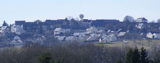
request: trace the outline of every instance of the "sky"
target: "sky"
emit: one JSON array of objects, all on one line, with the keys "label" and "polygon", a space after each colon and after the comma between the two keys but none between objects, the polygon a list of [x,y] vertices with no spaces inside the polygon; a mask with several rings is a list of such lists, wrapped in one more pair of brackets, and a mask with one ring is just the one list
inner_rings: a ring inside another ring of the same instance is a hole
[{"label": "sky", "polygon": [[14,23],[15,20],[23,20],[30,21],[41,20],[43,21],[47,19],[61,19],[65,18],[69,16],[76,18],[80,15],[78,14],[84,14],[85,17],[83,18],[90,19],[114,19],[123,20],[123,19],[126,15],[133,16],[135,19],[141,17],[146,17],[149,21],[156,20],[160,18],[160,0],[0,0],[0,24],[2,24],[4,20],[8,23]]}]

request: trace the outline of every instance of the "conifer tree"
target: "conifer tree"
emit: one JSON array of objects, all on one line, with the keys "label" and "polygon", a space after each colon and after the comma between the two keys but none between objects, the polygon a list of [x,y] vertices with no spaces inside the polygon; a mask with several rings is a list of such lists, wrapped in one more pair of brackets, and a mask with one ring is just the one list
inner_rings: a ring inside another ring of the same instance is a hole
[{"label": "conifer tree", "polygon": [[44,53],[43,55],[42,53],[42,57],[41,55],[39,59],[41,63],[51,63],[51,60],[52,58],[50,53]]},{"label": "conifer tree", "polygon": [[133,58],[132,56],[133,63],[140,63],[140,53],[137,47],[136,47],[133,52]]},{"label": "conifer tree", "polygon": [[131,49],[130,48],[127,54],[126,53],[125,63],[133,63],[132,56],[133,58],[133,50]]},{"label": "conifer tree", "polygon": [[143,46],[141,49],[141,54],[140,52],[141,56],[141,61],[139,62],[144,63],[149,63],[149,60],[147,56],[148,56],[147,51],[146,53],[146,48],[145,50]]},{"label": "conifer tree", "polygon": [[138,49],[139,48],[134,48],[136,49],[129,49],[128,54],[127,52],[125,63],[140,63],[140,53]]}]

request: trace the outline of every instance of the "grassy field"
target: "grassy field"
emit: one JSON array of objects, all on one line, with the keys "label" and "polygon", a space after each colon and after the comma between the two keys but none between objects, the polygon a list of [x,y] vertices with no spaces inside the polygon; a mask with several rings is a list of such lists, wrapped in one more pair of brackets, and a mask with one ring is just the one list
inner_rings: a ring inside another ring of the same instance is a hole
[{"label": "grassy field", "polygon": [[147,49],[150,49],[152,47],[160,46],[160,40],[126,40],[124,41],[119,41],[105,44],[97,44],[99,45],[103,45],[109,47],[134,47],[132,48],[136,47],[140,48],[143,47]]}]

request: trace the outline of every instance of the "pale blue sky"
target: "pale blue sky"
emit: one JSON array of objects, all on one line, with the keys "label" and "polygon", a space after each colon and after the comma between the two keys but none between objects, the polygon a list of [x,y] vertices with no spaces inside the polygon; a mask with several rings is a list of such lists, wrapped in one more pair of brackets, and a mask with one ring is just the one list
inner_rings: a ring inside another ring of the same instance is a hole
[{"label": "pale blue sky", "polygon": [[15,20],[22,20],[33,21],[38,19],[42,20],[49,19],[59,19],[64,18],[68,16],[78,17],[79,13],[80,15],[81,13],[85,15],[85,18],[90,19],[118,19],[122,20],[124,16],[128,15],[132,16],[136,18],[141,17],[145,17],[150,20],[158,20],[156,19],[160,18],[160,0],[0,0],[0,24],[5,20],[9,23],[14,23]]}]

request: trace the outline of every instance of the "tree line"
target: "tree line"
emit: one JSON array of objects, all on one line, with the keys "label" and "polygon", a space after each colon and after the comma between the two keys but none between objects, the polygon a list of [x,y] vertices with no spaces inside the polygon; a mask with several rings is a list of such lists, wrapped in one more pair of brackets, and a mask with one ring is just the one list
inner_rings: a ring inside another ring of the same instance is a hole
[{"label": "tree line", "polygon": [[141,49],[135,48],[131,48],[127,47],[126,49],[119,47],[108,47],[105,45],[86,44],[79,43],[59,43],[51,46],[47,46],[36,44],[28,44],[25,46],[21,48],[4,48],[0,50],[0,63],[159,63],[160,61],[160,54],[158,50],[156,51],[152,51],[146,50],[146,49],[142,47]]}]

